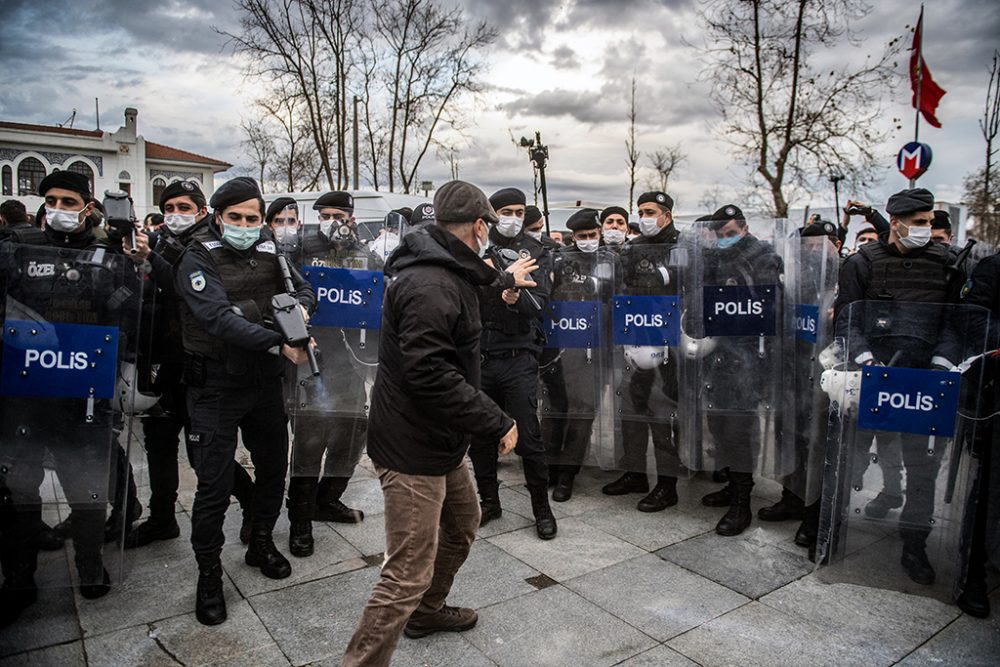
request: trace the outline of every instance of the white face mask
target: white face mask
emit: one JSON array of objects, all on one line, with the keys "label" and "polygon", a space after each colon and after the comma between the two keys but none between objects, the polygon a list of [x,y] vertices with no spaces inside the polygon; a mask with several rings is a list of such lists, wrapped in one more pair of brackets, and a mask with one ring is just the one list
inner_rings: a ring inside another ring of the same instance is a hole
[{"label": "white face mask", "polygon": [[282,226],[274,229],[275,240],[282,244],[289,244],[297,242],[297,227]]},{"label": "white face mask", "polygon": [[590,240],[579,240],[575,242],[579,250],[586,253],[590,253],[594,252],[598,249],[599,245],[599,239],[592,239]]},{"label": "white face mask", "polygon": [[640,233],[644,236],[650,237],[656,235],[660,230],[657,218],[640,218],[639,221]]},{"label": "white face mask", "polygon": [[540,230],[536,231],[529,230],[525,230],[525,234],[536,240],[540,242],[542,237],[542,233]]},{"label": "white face mask", "polygon": [[626,237],[623,231],[615,229],[608,229],[603,232],[603,236],[605,243],[612,245],[619,245],[624,244]]},{"label": "white face mask", "polygon": [[46,214],[45,221],[47,226],[58,232],[69,233],[75,231],[81,224],[80,215],[84,209],[76,211],[72,211],[57,209],[46,207]]},{"label": "white face mask", "polygon": [[481,239],[478,235],[476,236],[477,248],[477,253],[480,258],[484,257],[489,246],[489,238],[488,233],[485,239]]},{"label": "white face mask", "polygon": [[194,225],[196,221],[196,215],[178,214],[166,214],[164,217],[164,224],[171,233],[177,236]]},{"label": "white face mask", "polygon": [[388,258],[399,244],[400,238],[394,233],[387,232],[370,243],[369,248],[375,253],[384,258]]},{"label": "white face mask", "polygon": [[918,226],[910,226],[902,225],[907,227],[907,236],[900,236],[900,242],[905,248],[914,249],[926,246],[931,241],[931,226],[926,226],[922,227]]},{"label": "white face mask", "polygon": [[519,234],[523,226],[523,220],[515,216],[499,216],[499,220],[496,226],[498,233],[507,238],[514,238]]}]

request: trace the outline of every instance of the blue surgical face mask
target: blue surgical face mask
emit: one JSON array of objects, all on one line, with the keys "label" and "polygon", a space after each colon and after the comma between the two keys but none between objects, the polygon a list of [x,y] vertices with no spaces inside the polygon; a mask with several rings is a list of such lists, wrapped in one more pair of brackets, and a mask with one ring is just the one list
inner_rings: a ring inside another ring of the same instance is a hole
[{"label": "blue surgical face mask", "polygon": [[246,250],[255,244],[260,238],[262,226],[252,227],[240,227],[223,223],[222,239],[235,249],[242,250]]},{"label": "blue surgical face mask", "polygon": [[733,236],[731,237],[727,237],[721,238],[716,240],[716,244],[719,249],[724,249],[729,248],[733,246],[741,240],[742,236]]}]

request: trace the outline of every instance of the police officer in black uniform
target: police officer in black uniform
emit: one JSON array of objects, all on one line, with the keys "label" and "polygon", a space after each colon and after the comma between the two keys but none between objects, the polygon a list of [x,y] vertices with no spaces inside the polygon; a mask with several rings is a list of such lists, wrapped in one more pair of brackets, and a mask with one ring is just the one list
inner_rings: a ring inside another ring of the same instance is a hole
[{"label": "police officer in black uniform", "polygon": [[[536,532],[541,539],[553,539],[558,529],[548,499],[548,474],[537,412],[538,362],[544,343],[541,318],[550,293],[551,282],[548,250],[541,243],[523,233],[526,200],[523,192],[514,188],[505,188],[494,193],[489,199],[500,220],[490,229],[486,258],[501,270],[519,257],[533,257],[541,267],[533,276],[537,286],[530,289],[508,289],[498,295],[495,290],[482,290],[479,297],[483,328],[481,338],[482,390],[519,424],[519,436],[515,451],[521,457],[536,523]],[[482,525],[501,516],[502,510],[499,497],[497,471],[498,452],[494,441],[474,439],[469,450],[481,499]]]},{"label": "police officer in black uniform", "polygon": [[[152,326],[144,328],[151,334],[148,364],[157,371],[151,380],[153,392],[160,397],[158,404],[142,421],[150,490],[149,518],[137,526],[126,538],[126,548],[135,548],[160,540],[175,539],[180,531],[174,514],[179,484],[178,467],[179,436],[182,430],[188,431],[189,422],[186,404],[186,389],[182,381],[184,357],[181,328],[179,298],[174,287],[176,269],[185,248],[195,235],[205,230],[209,223],[206,198],[198,186],[191,181],[177,181],[164,188],[158,203],[164,218],[149,258],[152,295],[147,296],[144,306],[152,309]],[[233,492],[243,510],[243,523],[240,534],[243,543],[247,543],[252,520],[253,480],[241,465],[234,465]]]},{"label": "police officer in black uniform", "polygon": [[[611,496],[633,493],[648,493],[636,505],[640,512],[662,511],[678,502],[676,487],[680,465],[678,454],[678,428],[676,419],[671,423],[633,419],[621,419],[621,426],[625,473],[620,478],[604,486],[601,492]],[[644,192],[637,200],[640,236],[620,249],[621,272],[632,294],[666,295],[678,294],[677,274],[665,266],[647,261],[650,256],[642,250],[650,246],[662,247],[664,252],[654,256],[666,260],[671,250],[677,246],[679,233],[672,219],[673,199],[666,192]],[[638,370],[630,375],[625,389],[636,409],[641,410],[648,402],[655,384],[659,383],[664,394],[675,403],[678,397],[678,385],[676,352],[671,348],[668,363],[656,369]],[[645,471],[646,453],[651,432],[658,473],[656,486],[650,492]]]},{"label": "police officer in black uniform", "polygon": [[280,252],[284,254],[294,266],[298,266],[301,261],[301,250],[303,235],[302,222],[296,200],[290,197],[280,197],[272,201],[265,212],[265,221],[269,227]]},{"label": "police officer in black uniform", "polygon": [[552,239],[544,233],[544,219],[542,214],[538,207],[533,205],[529,205],[525,207],[524,221],[524,233],[528,236],[538,241],[552,253],[564,247],[566,247]]},{"label": "police officer in black uniform", "polygon": [[[181,300],[181,320],[185,353],[184,371],[190,427],[187,438],[189,458],[199,479],[192,512],[192,542],[199,568],[196,616],[205,625],[219,624],[227,619],[220,556],[224,540],[222,526],[232,489],[238,431],[251,454],[255,469],[254,518],[245,562],[271,578],[286,578],[292,571],[289,563],[273,544],[272,531],[281,509],[288,455],[288,436],[281,380],[287,359],[297,364],[307,360],[304,350],[290,348],[273,326],[270,304],[272,296],[285,290],[277,259],[277,249],[269,234],[263,235],[264,202],[255,180],[243,176],[226,182],[212,195],[213,220],[195,235],[178,264],[175,285]],[[305,312],[315,307],[313,290],[293,271],[297,297]]]}]

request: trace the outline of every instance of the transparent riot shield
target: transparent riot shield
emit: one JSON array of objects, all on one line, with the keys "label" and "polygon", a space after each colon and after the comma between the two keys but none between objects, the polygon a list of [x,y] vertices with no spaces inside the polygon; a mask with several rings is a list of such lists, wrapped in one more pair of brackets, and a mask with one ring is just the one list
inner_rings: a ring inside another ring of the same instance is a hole
[{"label": "transparent riot shield", "polygon": [[291,478],[289,489],[290,517],[293,504],[308,505],[320,483],[319,494],[332,501],[338,500],[365,448],[370,394],[376,371],[383,288],[383,262],[358,241],[334,244],[321,238],[320,242],[306,241],[301,273],[315,290],[318,306],[310,321],[311,333],[317,344],[320,375],[313,377],[306,366],[296,368],[295,386],[289,394],[289,413],[292,431]]},{"label": "transparent riot shield", "polygon": [[0,487],[5,501],[0,521],[0,553],[5,586],[79,587],[85,597],[98,597],[123,578],[127,569],[122,546],[125,531],[139,514],[126,451],[131,434],[130,396],[122,387],[136,387],[136,347],[142,284],[135,264],[123,256],[98,249],[76,251],[42,246],[0,244],[0,298],[3,327],[0,366]]},{"label": "transparent riot shield", "polygon": [[617,262],[611,308],[611,355],[614,428],[614,438],[606,438],[602,461],[603,467],[628,472],[645,473],[652,469],[656,474],[675,477],[682,471],[678,451],[678,347],[681,315],[679,291],[685,262],[685,250],[670,244],[628,244],[621,249]]},{"label": "transparent riot shield", "polygon": [[599,465],[596,455],[591,454],[591,444],[602,442],[602,423],[598,418],[605,395],[608,349],[604,342],[608,326],[606,318],[614,271],[613,255],[603,248],[594,252],[560,251],[552,255],[553,286],[551,298],[545,310],[541,326],[546,337],[546,346],[539,360],[539,417],[551,477],[563,473],[575,476],[583,465]]},{"label": "transparent riot shield", "polygon": [[843,341],[843,366],[824,372],[836,426],[829,443],[827,478],[823,490],[817,560],[827,565],[819,570],[825,581],[854,583],[951,600],[963,578],[967,555],[961,540],[964,525],[974,517],[972,486],[977,465],[972,447],[983,379],[983,364],[976,361],[985,352],[987,312],[976,306],[884,301],[858,301],[838,312],[836,328]]},{"label": "transparent riot shield", "polygon": [[785,488],[809,505],[819,500],[822,485],[823,465],[829,421],[829,398],[820,385],[822,371],[833,366],[836,356],[833,331],[833,304],[836,294],[840,258],[835,246],[824,236],[800,237],[796,229],[786,240],[783,256],[785,279],[783,294],[784,378],[781,383],[782,397],[781,441],[787,445],[794,456],[794,468],[791,474],[779,480]]},{"label": "transparent riot shield", "polygon": [[410,228],[408,220],[398,212],[393,211],[387,214],[377,237],[372,240],[367,244],[370,251],[385,262],[401,241],[402,237],[409,232]]},{"label": "transparent riot shield", "polygon": [[[681,349],[681,409],[682,459],[689,470],[726,471],[731,473],[756,474],[777,479],[794,472],[794,449],[781,441],[778,420],[781,397],[782,365],[782,298],[783,264],[781,256],[784,221],[776,220],[739,221],[698,223],[682,240],[690,249],[690,265],[686,274]],[[730,232],[736,234],[727,238],[718,236]]]}]

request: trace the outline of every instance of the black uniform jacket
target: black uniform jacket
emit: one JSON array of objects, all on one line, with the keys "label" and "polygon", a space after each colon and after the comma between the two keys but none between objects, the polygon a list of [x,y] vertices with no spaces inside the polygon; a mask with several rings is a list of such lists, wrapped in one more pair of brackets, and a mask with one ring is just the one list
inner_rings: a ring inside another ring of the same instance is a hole
[{"label": "black uniform jacket", "polygon": [[480,388],[480,313],[476,287],[497,283],[501,278],[457,237],[433,225],[405,236],[386,267],[387,281],[383,305],[378,370],[373,391],[367,442],[369,455],[376,464],[409,475],[444,475],[456,468],[463,459],[472,435],[499,440],[514,423]]}]

